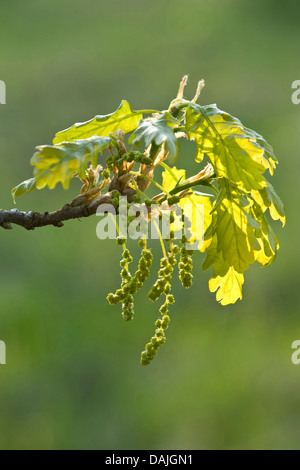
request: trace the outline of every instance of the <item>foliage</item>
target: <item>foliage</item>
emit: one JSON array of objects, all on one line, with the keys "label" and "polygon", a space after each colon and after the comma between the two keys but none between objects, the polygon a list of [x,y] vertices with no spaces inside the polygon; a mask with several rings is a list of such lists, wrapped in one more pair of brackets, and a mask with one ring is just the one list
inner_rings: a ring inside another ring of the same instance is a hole
[{"label": "foliage", "polygon": [[[89,195],[85,202],[105,191],[111,195],[111,203],[120,211],[121,197],[126,195],[128,213],[139,202],[146,212],[146,221],[169,217],[171,229],[168,237],[163,238],[158,226],[162,255],[158,276],[148,295],[149,299],[154,302],[164,294],[165,299],[159,311],[161,315],[156,324],[155,334],[147,345],[141,359],[143,365],[149,364],[165,340],[165,331],[171,321],[167,311],[175,299],[171,293],[171,281],[179,254],[178,270],[181,283],[186,288],[191,287],[193,266],[191,245],[206,255],[202,265],[204,270],[212,268],[212,276],[209,282],[209,290],[216,293],[217,300],[224,306],[242,299],[242,288],[244,281],[244,273],[252,263],[257,262],[268,267],[275,259],[279,246],[278,240],[269,223],[268,215],[274,220],[280,220],[283,226],[286,220],[283,204],[272,186],[265,177],[267,170],[272,176],[278,162],[272,148],[262,136],[244,126],[238,119],[219,109],[215,104],[203,106],[196,104],[205,82],[200,81],[195,97],[190,102],[182,97],[188,77],[184,77],[180,85],[178,94],[167,109],[160,112],[152,110],[133,111],[127,101],[123,101],[115,112],[106,116],[99,115],[87,122],[77,124],[55,135],[53,145],[39,146],[31,161],[34,168],[34,178],[22,183],[12,190],[13,199],[28,192],[48,186],[52,190],[59,181],[66,190],[74,176],[84,182],[80,193]],[[143,285],[150,273],[152,254],[147,245],[147,236],[139,241],[142,251],[137,270],[132,276],[129,271],[129,264],[133,261],[126,245],[126,237],[120,233],[117,243],[123,246],[121,265],[121,287],[106,297],[111,304],[122,303],[123,319],[132,320],[134,313],[134,295]],[[200,163],[205,159],[205,165],[196,175],[186,178],[186,171],[173,166],[178,157],[184,167],[179,144],[181,137],[196,142],[196,162]],[[146,193],[150,186],[159,188],[160,192],[151,199]],[[162,181],[157,181],[155,171],[156,167],[163,167]],[[109,152],[104,170],[104,161],[97,160],[106,148]],[[197,231],[196,217],[201,218],[205,233]],[[127,222],[138,221],[137,213],[133,211]],[[195,191],[196,186],[205,186],[206,192]],[[177,210],[178,205],[183,211],[183,218],[178,217]],[[187,202],[192,208],[192,212],[187,213]]]}]

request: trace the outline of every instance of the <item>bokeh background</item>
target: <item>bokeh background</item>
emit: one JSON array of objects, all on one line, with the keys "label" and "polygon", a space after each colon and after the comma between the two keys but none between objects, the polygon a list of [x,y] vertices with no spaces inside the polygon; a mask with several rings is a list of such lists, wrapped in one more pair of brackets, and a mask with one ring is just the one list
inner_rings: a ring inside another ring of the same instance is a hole
[{"label": "bokeh background", "polygon": [[[7,105],[0,105],[1,208],[13,208],[10,189],[33,174],[29,162],[36,145],[50,143],[55,133],[78,121],[114,111],[124,97],[134,109],[165,108],[176,94],[179,81],[184,74],[191,76],[185,95],[192,97],[198,80],[204,78],[207,84],[201,95],[201,104],[216,103],[262,134],[273,146],[281,163],[272,181],[286,205],[288,220],[286,228],[273,224],[282,244],[276,263],[265,270],[253,265],[247,273],[243,300],[232,306],[221,307],[208,290],[209,273],[201,271],[202,255],[195,255],[195,283],[188,292],[175,283],[177,301],[171,312],[172,323],[167,333],[167,342],[151,366],[142,368],[139,363],[140,353],[153,332],[158,306],[145,301],[145,289],[137,295],[136,319],[128,324],[122,320],[118,307],[108,307],[106,294],[118,287],[120,250],[113,241],[99,241],[96,236],[97,217],[67,223],[63,229],[47,227],[30,232],[18,227],[9,232],[1,229],[0,268],[0,338],[7,344],[7,366],[0,366],[0,449],[300,449],[300,367],[291,363],[291,343],[300,337],[299,284],[299,183],[300,107],[291,103],[291,83],[299,78],[300,6],[298,0],[197,0],[109,1],[14,0],[0,3],[0,78],[7,84]],[[23,210],[55,210],[76,196],[79,186],[76,182],[67,193],[60,188],[33,193],[18,200],[17,207]],[[188,146],[182,165],[194,171],[193,151]],[[159,256],[161,251],[154,243],[153,250]]]}]

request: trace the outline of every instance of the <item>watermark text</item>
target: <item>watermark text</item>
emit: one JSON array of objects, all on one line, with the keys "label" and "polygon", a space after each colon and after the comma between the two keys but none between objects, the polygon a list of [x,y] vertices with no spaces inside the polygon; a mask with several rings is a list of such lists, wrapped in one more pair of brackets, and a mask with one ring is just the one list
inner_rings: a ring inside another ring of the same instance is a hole
[{"label": "watermark text", "polygon": [[295,80],[292,84],[291,88],[296,90],[293,92],[291,97],[292,103],[296,105],[300,104],[300,80]]},{"label": "watermark text", "polygon": [[6,104],[6,85],[4,81],[0,80],[0,104]]},{"label": "watermark text", "polygon": [[154,204],[150,207],[144,204],[135,204],[128,206],[126,197],[120,197],[119,202],[118,215],[116,208],[110,204],[104,204],[99,206],[97,210],[97,216],[103,216],[97,225],[96,230],[97,237],[101,240],[121,238],[125,240],[128,238],[135,240],[140,239],[161,239],[168,240],[170,239],[185,240],[185,246],[187,250],[196,250],[202,248],[204,241],[204,205],[185,203],[183,209],[178,203],[171,206],[167,204],[158,205]]},{"label": "watermark text", "polygon": [[4,341],[0,341],[0,365],[5,365],[6,363],[6,346]]},{"label": "watermark text", "polygon": [[299,365],[300,363],[300,340],[295,340],[292,344],[292,349],[295,349],[291,357],[292,363],[295,365]]}]

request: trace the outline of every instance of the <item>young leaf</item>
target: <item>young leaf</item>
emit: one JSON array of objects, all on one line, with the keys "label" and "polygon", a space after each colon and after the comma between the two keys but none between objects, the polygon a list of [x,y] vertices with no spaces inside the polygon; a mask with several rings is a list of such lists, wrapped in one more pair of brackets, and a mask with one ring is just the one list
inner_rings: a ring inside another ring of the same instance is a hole
[{"label": "young leaf", "polygon": [[34,174],[37,188],[42,189],[47,185],[52,190],[58,182],[61,182],[64,189],[68,189],[72,177],[76,174],[83,178],[85,177],[85,172],[90,162],[96,168],[98,154],[108,147],[110,141],[110,137],[97,137],[95,136],[88,139],[78,140],[74,142],[66,142],[55,146],[45,145],[37,147],[38,151],[32,156],[31,163],[34,167]]},{"label": "young leaf", "polygon": [[139,146],[142,142],[146,149],[151,143],[158,147],[163,143],[165,143],[166,150],[170,153],[168,157],[170,162],[174,162],[176,160],[179,150],[179,144],[174,132],[174,127],[179,125],[181,123],[168,112],[165,112],[157,118],[151,118],[143,120],[140,124],[138,128],[134,131],[129,140],[129,143]]},{"label": "young leaf", "polygon": [[235,303],[238,299],[242,299],[242,288],[244,281],[244,274],[238,272],[224,260],[222,253],[216,249],[218,242],[217,237],[215,234],[207,251],[207,254],[204,262],[202,268],[206,270],[213,266],[213,270],[212,277],[209,281],[209,288],[211,292],[216,292],[216,299],[223,305],[227,305]]},{"label": "young leaf", "polygon": [[216,300],[220,302],[222,306],[223,305],[234,304],[237,300],[242,299],[242,288],[244,281],[244,275],[237,272],[233,267],[229,267],[224,261],[214,266],[213,275],[209,282],[209,288],[211,292],[216,292]]},{"label": "young leaf", "polygon": [[212,267],[213,267],[212,277],[209,281],[209,288],[211,292],[216,292],[216,298],[223,306],[235,303],[238,299],[242,299],[242,288],[244,281],[244,274],[237,271],[224,260],[222,253],[217,249],[218,241],[217,237],[215,234],[207,251],[206,257],[202,267],[204,271]]},{"label": "young leaf", "polygon": [[26,180],[21,183],[14,188],[13,188],[11,192],[13,199],[14,203],[17,202],[15,201],[16,197],[19,197],[25,194],[26,193],[31,193],[36,187],[36,182],[35,178],[31,178],[31,179]]},{"label": "young leaf", "polygon": [[250,263],[254,263],[254,249],[255,243],[254,230],[253,226],[249,223],[249,217],[246,209],[241,202],[241,195],[233,184],[226,179],[221,179],[219,183],[220,188],[224,195],[222,199],[216,208],[216,226],[215,231],[218,241],[218,251],[222,251],[224,260],[237,271],[241,273],[247,269]]},{"label": "young leaf", "polygon": [[172,168],[170,167],[162,173],[162,185],[164,189],[168,192],[169,192],[176,187],[177,183],[182,180],[185,180],[186,176],[186,170],[182,169],[177,169],[174,165]]},{"label": "young leaf", "polygon": [[243,274],[250,264],[256,261],[265,266],[270,265],[274,260],[279,247],[278,239],[269,225],[264,215],[266,207],[262,207],[256,202],[250,200],[226,179],[219,179],[220,193],[214,204],[212,225],[208,231],[210,236],[214,236],[208,248],[206,258],[203,264],[203,270],[213,267],[213,275],[208,285],[211,291],[217,291],[217,298],[223,306],[233,302],[242,297]]},{"label": "young leaf", "polygon": [[123,130],[125,134],[133,131],[138,126],[139,122],[143,117],[143,114],[139,111],[133,111],[127,101],[123,100],[118,108],[114,113],[106,115],[98,115],[88,121],[74,124],[72,127],[57,133],[53,141],[53,144],[58,144],[64,142],[72,142],[79,139],[86,139],[95,136],[107,136],[111,133],[116,131],[119,129]]},{"label": "young leaf", "polygon": [[261,208],[264,212],[268,209],[273,220],[280,220],[283,226],[285,225],[286,221],[285,211],[284,206],[281,200],[275,191],[272,185],[267,181],[267,186],[261,190],[253,190],[251,193],[253,198]]},{"label": "young leaf", "polygon": [[277,238],[271,227],[270,227],[266,218],[260,206],[255,203],[251,209],[254,215],[254,216],[259,224],[259,229],[255,231],[255,235],[257,240],[259,244],[259,250],[255,250],[255,260],[264,266],[268,266],[273,263],[276,257],[277,252],[279,248],[279,243]]},{"label": "young leaf", "polygon": [[[203,235],[211,224],[212,218],[211,212],[212,206],[210,199],[210,195],[205,195],[194,193],[181,199],[179,204],[184,212],[186,205],[189,204],[192,206],[192,225],[191,229],[193,234],[196,234],[195,239],[199,241],[199,251],[204,252],[209,245],[211,240],[210,238],[204,239]],[[186,175],[186,171],[172,167],[173,168],[168,167],[162,174],[163,181],[162,186],[168,192],[175,188],[175,187],[180,180],[185,180]],[[203,229],[203,233],[196,233],[196,226],[197,222],[201,224]],[[203,212],[201,209],[203,206]]]},{"label": "young leaf", "polygon": [[218,109],[216,105],[201,106],[196,104],[191,103],[186,112],[186,130],[190,139],[195,139],[197,146],[197,151],[196,160],[201,161],[206,153],[214,166],[217,177],[222,178],[227,178],[243,191],[249,192],[254,189],[261,189],[268,185],[262,175],[267,168],[272,174],[277,162],[270,145],[258,134],[247,128],[236,118]]}]

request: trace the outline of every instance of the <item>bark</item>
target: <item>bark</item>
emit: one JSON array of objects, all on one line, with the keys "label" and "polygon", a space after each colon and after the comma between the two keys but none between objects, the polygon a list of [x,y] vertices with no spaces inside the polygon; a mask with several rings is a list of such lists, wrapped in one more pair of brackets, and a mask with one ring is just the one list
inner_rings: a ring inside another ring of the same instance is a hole
[{"label": "bark", "polygon": [[76,206],[69,204],[64,205],[61,209],[53,212],[38,212],[32,211],[24,212],[17,209],[7,210],[0,210],[0,227],[7,229],[12,229],[12,224],[21,226],[27,230],[32,230],[38,227],[48,226],[51,225],[57,227],[62,227],[67,220],[88,217],[96,213],[98,207],[103,204],[112,204],[112,198],[114,191],[111,191],[103,195],[100,195],[89,202]]}]

